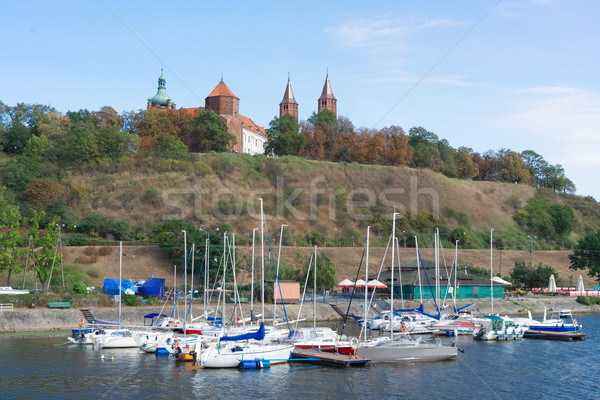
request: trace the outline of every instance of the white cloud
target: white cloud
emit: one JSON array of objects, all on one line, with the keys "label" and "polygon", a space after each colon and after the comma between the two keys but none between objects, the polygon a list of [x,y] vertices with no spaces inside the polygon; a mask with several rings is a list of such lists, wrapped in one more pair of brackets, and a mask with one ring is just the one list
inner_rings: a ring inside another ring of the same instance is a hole
[{"label": "white cloud", "polygon": [[381,50],[388,51],[394,49],[398,50],[403,47],[403,41],[407,34],[418,30],[439,27],[451,27],[464,24],[456,20],[446,19],[420,20],[409,17],[393,18],[379,17],[369,19],[363,18],[348,20],[336,25],[326,28],[326,33],[334,38],[343,46],[351,48],[367,48],[373,50]]}]

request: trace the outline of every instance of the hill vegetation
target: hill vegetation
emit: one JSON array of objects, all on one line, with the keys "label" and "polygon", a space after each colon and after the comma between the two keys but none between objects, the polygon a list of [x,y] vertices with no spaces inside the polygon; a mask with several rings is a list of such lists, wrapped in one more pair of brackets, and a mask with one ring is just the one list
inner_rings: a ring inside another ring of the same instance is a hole
[{"label": "hill vegetation", "polygon": [[[350,121],[325,111],[295,125],[286,116],[272,120],[266,156],[223,152],[234,140],[215,113],[152,110],[118,114],[109,106],[93,112],[82,110],[64,115],[48,106],[18,104],[11,108],[0,103],[0,133],[4,150],[0,162],[2,212],[0,216],[0,271],[19,271],[29,253],[23,248],[41,248],[45,257],[35,261],[41,281],[48,279],[49,266],[57,262],[53,252],[61,228],[66,244],[85,245],[91,241],[108,239],[167,243],[177,239],[183,223],[189,231],[198,229],[237,232],[239,244],[250,244],[254,227],[258,227],[261,203],[267,218],[271,239],[295,246],[358,246],[364,242],[366,226],[371,226],[373,246],[385,246],[392,228],[392,213],[397,212],[397,235],[402,246],[431,246],[434,229],[439,228],[444,247],[481,248],[489,247],[490,229],[494,229],[494,246],[499,249],[571,249],[577,239],[600,229],[600,208],[594,198],[575,196],[575,186],[564,174],[561,165],[550,165],[534,151],[519,153],[506,149],[479,154],[466,147],[452,148],[447,141],[420,127],[411,128],[408,135],[396,125],[380,130],[355,129]],[[280,224],[288,225],[279,239]],[[182,254],[169,254],[179,259]]]}]

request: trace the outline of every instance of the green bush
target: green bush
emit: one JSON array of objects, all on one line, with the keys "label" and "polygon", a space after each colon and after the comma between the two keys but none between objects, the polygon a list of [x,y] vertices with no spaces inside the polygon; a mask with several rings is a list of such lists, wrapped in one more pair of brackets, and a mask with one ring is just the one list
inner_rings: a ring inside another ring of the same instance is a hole
[{"label": "green bush", "polygon": [[83,282],[79,281],[75,282],[72,289],[73,289],[73,292],[80,294],[87,295],[87,287]]},{"label": "green bush", "polygon": [[597,304],[600,305],[600,297],[586,296],[578,296],[576,300],[578,303],[589,306],[592,306]]},{"label": "green bush", "polygon": [[141,298],[135,295],[133,295],[125,294],[123,298],[125,304],[129,306],[138,306],[142,303]]},{"label": "green bush", "polygon": [[144,204],[150,205],[156,207],[160,205],[162,200],[161,197],[160,193],[154,188],[150,188],[146,190],[141,198],[141,202]]}]

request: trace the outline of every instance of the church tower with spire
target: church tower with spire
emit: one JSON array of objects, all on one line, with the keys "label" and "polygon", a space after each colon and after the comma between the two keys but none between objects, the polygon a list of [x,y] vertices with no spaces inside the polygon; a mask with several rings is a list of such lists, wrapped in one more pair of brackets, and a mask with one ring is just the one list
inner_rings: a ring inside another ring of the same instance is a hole
[{"label": "church tower with spire", "polygon": [[318,100],[318,113],[324,110],[328,110],[332,112],[337,116],[337,100],[333,94],[328,76],[328,71],[326,77],[322,93]]},{"label": "church tower with spire", "polygon": [[163,72],[163,68],[161,68],[161,74],[158,80],[158,89],[156,95],[152,97],[148,98],[147,109],[153,108],[168,109],[175,109],[176,105],[166,92],[166,81]]},{"label": "church tower with spire", "polygon": [[298,122],[298,104],[295,99],[293,93],[289,75],[288,80],[282,102],[280,104],[280,117],[286,114],[289,114],[295,117]]}]

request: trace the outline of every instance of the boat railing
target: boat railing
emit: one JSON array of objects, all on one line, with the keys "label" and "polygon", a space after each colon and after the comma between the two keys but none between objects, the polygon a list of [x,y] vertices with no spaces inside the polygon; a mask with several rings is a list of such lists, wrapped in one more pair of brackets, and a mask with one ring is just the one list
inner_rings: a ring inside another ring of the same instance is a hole
[{"label": "boat railing", "polygon": [[14,311],[14,304],[12,303],[4,303],[0,304],[0,311]]}]

